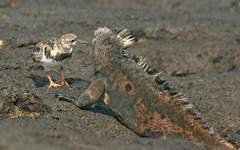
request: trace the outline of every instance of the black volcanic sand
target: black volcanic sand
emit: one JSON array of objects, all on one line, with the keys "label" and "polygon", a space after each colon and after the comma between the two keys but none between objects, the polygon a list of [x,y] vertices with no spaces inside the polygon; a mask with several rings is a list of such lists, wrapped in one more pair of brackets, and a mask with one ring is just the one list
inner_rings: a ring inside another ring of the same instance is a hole
[{"label": "black volcanic sand", "polygon": [[[151,64],[163,72],[163,76],[169,81],[170,85],[183,92],[194,105],[194,108],[200,111],[206,122],[225,138],[239,146],[240,142],[240,89],[240,18],[240,6],[238,0],[204,0],[200,1],[186,0],[157,0],[124,0],[120,1],[102,0],[43,0],[39,1],[33,0],[0,0],[0,106],[5,110],[1,110],[0,121],[0,149],[84,149],[88,150],[103,149],[165,149],[169,150],[176,149],[205,149],[204,146],[192,144],[181,138],[154,139],[140,138],[110,116],[81,110],[70,104],[56,100],[51,90],[47,90],[47,83],[46,72],[31,60],[31,51],[34,44],[40,40],[60,35],[67,32],[74,32],[83,40],[91,40],[95,29],[100,26],[127,27],[139,38],[137,45],[131,48],[130,52],[147,57]],[[73,57],[65,62],[67,80],[72,84],[81,83],[79,89],[82,90],[89,84],[89,80],[93,70],[88,56],[90,48],[86,46],[79,46],[75,52]],[[6,109],[7,106],[20,106],[25,110],[32,110],[39,106],[40,116],[34,118],[30,117],[11,118],[5,114],[13,109]],[[24,103],[13,98],[19,95],[26,95],[26,93],[34,93],[41,99],[36,101],[27,108]]]}]

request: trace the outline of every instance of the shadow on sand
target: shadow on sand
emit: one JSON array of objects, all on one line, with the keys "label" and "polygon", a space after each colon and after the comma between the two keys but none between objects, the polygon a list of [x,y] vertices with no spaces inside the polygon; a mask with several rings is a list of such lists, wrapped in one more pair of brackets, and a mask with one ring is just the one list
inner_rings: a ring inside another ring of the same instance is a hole
[{"label": "shadow on sand", "polygon": [[[47,78],[48,77],[44,77],[37,75],[32,74],[28,77],[31,78],[36,88],[40,88],[45,86],[48,85],[49,82]],[[68,78],[64,79],[69,83],[69,85],[75,84],[80,82],[84,82],[89,84],[91,82],[80,78],[76,78],[72,77],[74,78]]]}]

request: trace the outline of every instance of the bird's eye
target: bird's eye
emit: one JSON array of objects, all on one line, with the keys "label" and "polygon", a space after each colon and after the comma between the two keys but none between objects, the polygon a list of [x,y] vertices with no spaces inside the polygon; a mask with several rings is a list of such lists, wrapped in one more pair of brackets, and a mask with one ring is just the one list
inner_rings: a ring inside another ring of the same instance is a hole
[{"label": "bird's eye", "polygon": [[35,48],[31,51],[35,52],[39,52],[40,50],[40,48],[38,47]]}]

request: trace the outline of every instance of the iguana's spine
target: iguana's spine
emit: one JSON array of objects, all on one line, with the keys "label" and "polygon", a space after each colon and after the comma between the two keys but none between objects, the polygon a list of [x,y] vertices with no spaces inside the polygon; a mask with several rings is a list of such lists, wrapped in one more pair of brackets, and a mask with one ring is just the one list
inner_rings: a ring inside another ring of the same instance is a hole
[{"label": "iguana's spine", "polygon": [[134,55],[133,59],[139,66],[148,76],[154,80],[160,89],[161,90],[170,94],[173,98],[173,100],[172,100],[174,104],[180,106],[182,110],[186,112],[192,116],[194,120],[196,120],[200,121],[202,127],[206,129],[208,129],[210,135],[211,135],[215,136],[218,141],[219,142],[223,144],[227,147],[231,149],[235,149],[239,150],[240,148],[238,147],[237,147],[228,141],[223,138],[213,130],[213,128],[208,126],[201,116],[199,112],[194,109],[193,108],[193,104],[189,102],[188,98],[182,93],[171,87],[169,85],[166,81],[166,80],[161,78],[161,72],[159,72],[150,65],[149,65],[144,57],[140,56],[141,57],[135,56]]},{"label": "iguana's spine", "polygon": [[118,39],[120,44],[123,49],[126,49],[132,46],[136,43],[136,38],[130,33],[132,32],[130,32],[125,28],[126,29],[121,29],[115,28],[115,33],[117,34],[116,37]]},{"label": "iguana's spine", "polygon": [[[117,36],[115,36],[119,39],[120,45],[121,45],[123,49],[122,53],[121,53],[123,57],[127,57],[135,62],[140,70],[141,70],[149,77],[155,82],[156,82],[161,91],[163,91],[169,93],[173,98],[174,103],[181,106],[182,110],[187,112],[191,112],[192,115],[194,115],[195,119],[200,120],[202,120],[202,116],[201,118],[200,113],[193,109],[193,104],[191,104],[184,94],[175,90],[174,88],[170,87],[167,81],[161,77],[161,71],[159,71],[153,67],[148,63],[146,58],[142,56],[130,55],[126,50],[126,48],[128,48],[136,43],[136,40],[127,29],[122,29],[124,30],[117,30]],[[207,127],[209,126],[205,125],[203,125]]]},{"label": "iguana's spine", "polygon": [[133,60],[141,70],[157,84],[161,91],[163,91],[168,93],[173,97],[172,101],[175,105],[180,106],[183,111],[186,112],[192,116],[194,120],[199,121],[201,124],[202,128],[207,129],[210,135],[215,136],[218,142],[223,144],[228,148],[232,149],[239,150],[240,148],[238,148],[234,145],[223,138],[213,130],[213,128],[208,126],[207,124],[201,116],[199,112],[194,109],[193,108],[193,104],[189,102],[188,98],[182,93],[171,87],[169,85],[167,81],[161,77],[161,71],[159,71],[150,65],[147,61],[147,59],[142,56],[131,55],[125,50],[136,43],[136,38],[133,36],[131,34],[127,29],[122,29],[124,30],[118,30],[117,35],[117,37],[122,46],[123,50],[122,51],[122,56],[127,57]]},{"label": "iguana's spine", "polygon": [[209,134],[213,136],[217,139],[218,142],[223,144],[230,149],[239,150],[240,148],[237,147],[223,138],[218,134],[214,131],[212,127],[209,127],[202,117],[199,112],[194,109],[193,108],[193,104],[189,102],[188,98],[182,93],[169,86],[168,82],[164,79],[161,76],[161,72],[157,71],[158,70],[152,67],[152,66],[148,64],[147,59],[142,56],[131,56],[134,61],[144,73],[152,79],[157,84],[161,91],[167,92],[168,93],[173,97],[172,101],[175,105],[180,106],[182,110],[193,116],[193,119],[196,120],[200,121],[201,125],[204,129],[208,129]]}]

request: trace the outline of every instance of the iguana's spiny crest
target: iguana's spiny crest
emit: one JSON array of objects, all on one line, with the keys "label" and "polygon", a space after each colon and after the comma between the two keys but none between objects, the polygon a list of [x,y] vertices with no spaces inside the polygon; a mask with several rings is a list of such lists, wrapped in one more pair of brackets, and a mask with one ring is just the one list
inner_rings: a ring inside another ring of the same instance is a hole
[{"label": "iguana's spiny crest", "polygon": [[114,31],[106,27],[99,27],[94,33],[95,37],[92,41],[92,43],[94,48],[95,54],[97,54],[101,53],[102,50],[106,52],[104,53],[110,53],[111,55],[111,57],[115,55],[124,55],[126,54],[124,50],[131,46],[135,43],[135,39],[130,33],[127,29],[120,30],[116,29]]}]

